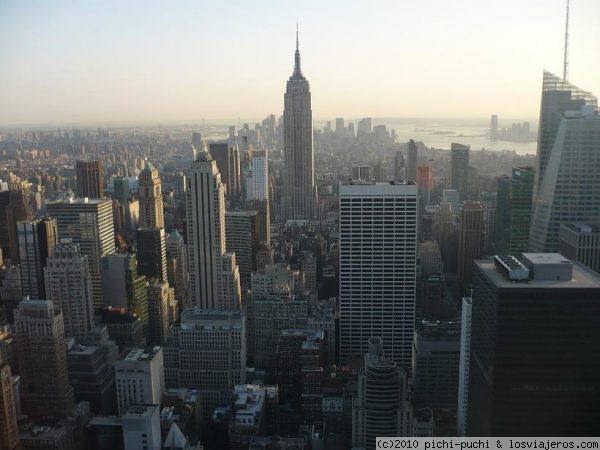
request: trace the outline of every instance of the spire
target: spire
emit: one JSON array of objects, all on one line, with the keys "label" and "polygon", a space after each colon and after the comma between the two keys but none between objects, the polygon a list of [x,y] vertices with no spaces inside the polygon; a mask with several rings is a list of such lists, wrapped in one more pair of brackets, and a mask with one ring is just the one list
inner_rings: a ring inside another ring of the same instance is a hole
[{"label": "spire", "polygon": [[301,69],[300,61],[299,42],[298,23],[297,21],[296,40],[295,63],[294,72],[294,76],[302,76]]},{"label": "spire", "polygon": [[566,15],[565,38],[564,56],[563,75],[563,80],[567,82],[568,74],[568,57],[569,35],[569,10],[570,2],[571,1],[567,0],[566,11]]}]

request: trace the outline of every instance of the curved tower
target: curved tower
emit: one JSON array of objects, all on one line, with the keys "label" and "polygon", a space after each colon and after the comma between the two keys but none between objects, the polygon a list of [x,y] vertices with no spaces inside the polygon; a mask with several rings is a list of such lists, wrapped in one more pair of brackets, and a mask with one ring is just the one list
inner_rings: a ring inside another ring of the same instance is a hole
[{"label": "curved tower", "polygon": [[314,170],[314,160],[311,97],[309,82],[301,72],[300,57],[297,32],[294,72],[288,80],[284,97],[284,172],[282,208],[282,220],[299,219],[311,219],[315,218],[317,199]]}]

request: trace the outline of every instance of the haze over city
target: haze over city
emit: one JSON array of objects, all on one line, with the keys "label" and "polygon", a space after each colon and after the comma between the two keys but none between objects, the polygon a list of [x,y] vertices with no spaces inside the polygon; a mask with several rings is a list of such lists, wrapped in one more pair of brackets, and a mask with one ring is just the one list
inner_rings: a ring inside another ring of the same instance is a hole
[{"label": "haze over city", "polygon": [[[0,58],[4,64],[0,76],[0,125],[120,122],[170,122],[175,121],[253,119],[272,111],[282,112],[281,89],[290,71],[296,19],[299,23],[304,72],[310,76],[315,119],[337,117],[486,117],[493,112],[510,118],[536,119],[539,112],[539,87],[543,68],[561,73],[563,56],[564,4],[563,0],[445,1],[386,1],[367,6],[364,2],[241,2],[229,3],[178,1],[174,2],[26,1],[3,0],[0,4],[0,16],[4,18],[0,33]],[[575,0],[571,12],[570,80],[595,92],[600,91],[600,61],[598,54],[600,2],[593,0]]]}]

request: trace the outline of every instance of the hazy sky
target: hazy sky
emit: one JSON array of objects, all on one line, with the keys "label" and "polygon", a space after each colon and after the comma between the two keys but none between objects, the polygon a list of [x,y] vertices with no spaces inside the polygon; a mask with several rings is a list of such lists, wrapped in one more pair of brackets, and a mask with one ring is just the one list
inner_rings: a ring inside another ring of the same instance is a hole
[{"label": "hazy sky", "polygon": [[[462,0],[318,1],[114,0],[0,0],[0,124],[114,121],[142,121],[258,118],[282,111],[285,83],[292,71],[296,18],[299,22],[303,71],[311,83],[314,117],[477,117],[497,113],[504,117],[537,118],[543,68],[562,74],[565,0]],[[600,0],[571,0],[570,81],[600,95]]]}]

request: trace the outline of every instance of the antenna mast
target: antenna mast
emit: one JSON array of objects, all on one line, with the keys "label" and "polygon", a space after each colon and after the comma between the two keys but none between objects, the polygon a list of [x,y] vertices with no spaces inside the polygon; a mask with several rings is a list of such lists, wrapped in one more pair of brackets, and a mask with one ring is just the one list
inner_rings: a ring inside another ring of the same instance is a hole
[{"label": "antenna mast", "polygon": [[567,0],[566,14],[565,37],[564,59],[563,76],[564,81],[567,81],[568,73],[568,55],[569,33],[569,14],[570,0]]}]

